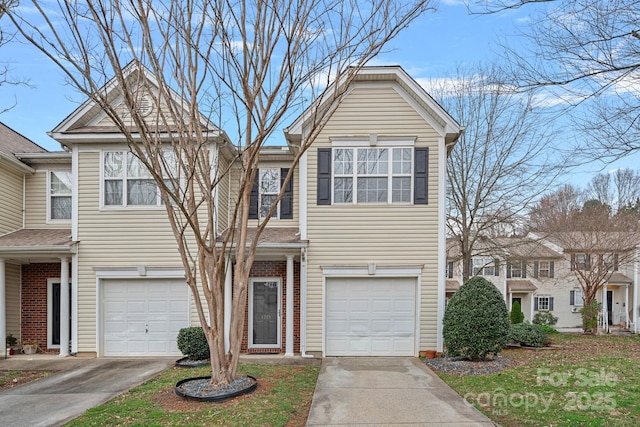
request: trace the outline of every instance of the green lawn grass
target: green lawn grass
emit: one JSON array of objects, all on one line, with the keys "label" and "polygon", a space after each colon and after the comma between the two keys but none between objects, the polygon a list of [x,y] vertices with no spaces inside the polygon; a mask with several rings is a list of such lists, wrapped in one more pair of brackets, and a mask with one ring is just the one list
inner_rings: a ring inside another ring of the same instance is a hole
[{"label": "green lawn grass", "polygon": [[185,400],[174,395],[173,390],[176,382],[185,378],[210,375],[209,367],[193,369],[174,368],[164,372],[150,381],[119,396],[105,404],[89,410],[82,416],[67,424],[67,426],[209,426],[217,425],[232,426],[293,426],[305,424],[319,371],[319,367],[297,366],[271,366],[251,364],[242,364],[239,369],[240,373],[253,376],[258,379],[259,385],[254,393],[236,398],[222,403],[197,402]]},{"label": "green lawn grass", "polygon": [[460,376],[438,372],[439,376],[467,400],[496,422],[504,427],[529,426],[640,426],[640,337],[592,336],[558,334],[552,336],[553,344],[563,347],[556,350],[537,350],[515,349],[503,351],[502,355],[516,361],[517,365],[496,374],[472,376]]}]

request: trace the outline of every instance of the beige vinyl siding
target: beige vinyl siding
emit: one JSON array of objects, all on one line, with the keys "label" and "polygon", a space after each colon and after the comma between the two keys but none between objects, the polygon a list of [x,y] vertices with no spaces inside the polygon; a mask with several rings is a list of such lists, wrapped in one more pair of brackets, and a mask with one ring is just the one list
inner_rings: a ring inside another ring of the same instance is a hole
[{"label": "beige vinyl siding", "polygon": [[79,195],[78,206],[78,333],[79,351],[96,352],[96,276],[95,269],[106,268],[123,268],[144,265],[148,267],[165,267],[182,268],[177,245],[169,224],[165,207],[133,208],[116,208],[110,207],[101,211],[99,204],[101,187],[100,178],[100,168],[101,156],[99,151],[84,151],[80,149],[78,153],[78,191]]},{"label": "beige vinyl siding", "polygon": [[7,263],[5,267],[6,289],[6,331],[8,335],[10,333],[20,341],[20,334],[21,332],[20,323],[21,289],[21,269],[20,265],[12,264]]},{"label": "beige vinyl siding", "polygon": [[[26,180],[25,207],[25,220],[26,228],[70,228],[71,221],[58,220],[48,222],[47,203],[48,192],[47,191],[47,176],[49,169],[39,169],[35,174],[27,175]],[[67,169],[61,167],[50,170],[61,171],[66,170],[70,171],[70,167]]]},{"label": "beige vinyl siding", "polygon": [[0,169],[0,192],[2,199],[0,206],[0,235],[22,228],[23,223],[22,218],[23,194],[23,175],[15,173],[5,169]]},{"label": "beige vinyl siding", "polygon": [[229,198],[231,178],[230,176],[231,172],[227,171],[228,165],[228,161],[219,156],[218,167],[219,174],[225,174],[219,178],[220,180],[216,187],[217,197],[218,232],[221,232],[228,228],[229,220]]},{"label": "beige vinyl siding", "polygon": [[[340,106],[308,153],[308,236],[309,240],[308,261],[307,351],[318,351],[322,350],[322,303],[323,283],[322,266],[365,266],[370,263],[387,266],[417,265],[422,266],[420,290],[420,348],[436,348],[438,261],[438,156],[439,136],[415,110],[390,86],[382,87],[356,87]],[[381,136],[416,136],[415,146],[429,147],[429,205],[406,205],[372,204],[320,206],[316,205],[317,147],[330,147],[330,137],[351,135],[366,138],[373,132]]]}]

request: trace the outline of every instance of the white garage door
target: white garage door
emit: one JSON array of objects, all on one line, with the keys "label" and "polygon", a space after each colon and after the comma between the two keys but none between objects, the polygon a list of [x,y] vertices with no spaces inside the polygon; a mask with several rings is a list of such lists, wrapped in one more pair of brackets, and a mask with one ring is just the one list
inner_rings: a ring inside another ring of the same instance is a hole
[{"label": "white garage door", "polygon": [[180,355],[176,342],[177,335],[180,329],[189,325],[188,290],[184,280],[172,279],[110,279],[103,282],[102,290],[103,302],[102,309],[103,341],[103,356],[171,356]]},{"label": "white garage door", "polygon": [[326,278],[325,347],[326,356],[413,356],[415,352],[415,335],[416,278]]}]

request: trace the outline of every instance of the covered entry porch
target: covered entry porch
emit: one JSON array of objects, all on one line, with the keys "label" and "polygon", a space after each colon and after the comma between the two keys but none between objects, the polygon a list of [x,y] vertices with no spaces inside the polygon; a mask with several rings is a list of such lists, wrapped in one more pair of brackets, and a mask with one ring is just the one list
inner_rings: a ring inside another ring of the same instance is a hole
[{"label": "covered entry porch", "polygon": [[59,353],[61,357],[69,356],[75,338],[72,333],[75,316],[72,307],[77,298],[71,278],[72,264],[75,257],[77,244],[71,240],[71,230],[22,229],[0,237],[0,342],[4,342],[9,334],[18,340],[17,349],[22,342],[36,343],[42,351]]}]

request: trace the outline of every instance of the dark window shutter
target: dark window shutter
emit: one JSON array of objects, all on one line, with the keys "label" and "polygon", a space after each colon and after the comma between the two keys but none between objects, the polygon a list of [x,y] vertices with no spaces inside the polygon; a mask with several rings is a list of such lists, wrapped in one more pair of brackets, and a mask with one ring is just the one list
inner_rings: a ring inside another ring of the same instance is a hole
[{"label": "dark window shutter", "polygon": [[318,157],[317,172],[317,205],[331,205],[331,165],[332,159],[331,157],[332,153],[331,148],[318,148],[317,153]]},{"label": "dark window shutter", "polygon": [[416,147],[414,150],[414,204],[428,204],[428,147]]},{"label": "dark window shutter", "polygon": [[538,297],[535,297],[534,300],[534,311],[538,311]]},{"label": "dark window shutter", "polygon": [[554,278],[554,261],[550,261],[549,264],[549,276],[550,278]]},{"label": "dark window shutter", "polygon": [[570,292],[570,304],[571,306],[575,305],[575,292],[576,291],[572,290]]},{"label": "dark window shutter", "polygon": [[570,270],[573,271],[576,269],[576,258],[575,254],[571,254],[570,266]]},{"label": "dark window shutter", "polygon": [[249,219],[258,219],[258,209],[259,187],[259,170],[256,170],[256,173],[250,195],[249,210]]},{"label": "dark window shutter", "polygon": [[494,276],[499,276],[499,269],[500,265],[498,260],[495,260],[494,263]]},{"label": "dark window shutter", "polygon": [[591,270],[591,255],[586,255],[586,270]]},{"label": "dark window shutter", "polygon": [[[286,187],[284,192],[283,197],[280,202],[280,219],[293,219],[293,174]],[[283,185],[287,175],[289,172],[289,168],[281,168],[281,186]]]},{"label": "dark window shutter", "polygon": [[554,299],[553,297],[549,297],[549,311],[553,311],[554,309]]},{"label": "dark window shutter", "polygon": [[506,271],[507,278],[511,278],[511,262],[507,262]]},{"label": "dark window shutter", "polygon": [[534,261],[533,272],[534,278],[538,278],[539,272],[539,263],[538,261]]},{"label": "dark window shutter", "polygon": [[527,265],[526,261],[523,260],[521,263],[522,273],[522,278],[526,278],[527,276]]},{"label": "dark window shutter", "polygon": [[475,271],[474,270],[473,259],[472,257],[469,261],[469,268],[470,276],[474,276],[477,275]]},{"label": "dark window shutter", "polygon": [[618,258],[619,260],[618,254],[614,254],[613,257],[613,267],[614,271],[618,271],[619,267],[618,262]]},{"label": "dark window shutter", "polygon": [[454,263],[453,262],[449,262],[448,265],[448,278],[453,278],[453,267]]}]

